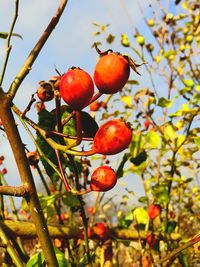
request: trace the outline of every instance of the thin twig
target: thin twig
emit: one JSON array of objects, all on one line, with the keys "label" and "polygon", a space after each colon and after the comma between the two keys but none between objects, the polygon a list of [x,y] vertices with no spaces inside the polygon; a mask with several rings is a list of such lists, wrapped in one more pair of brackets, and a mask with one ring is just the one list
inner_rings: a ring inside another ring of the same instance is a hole
[{"label": "thin twig", "polygon": [[58,23],[68,1],[69,0],[61,0],[60,4],[54,16],[47,27],[44,31],[34,47],[31,51],[24,63],[24,64],[16,76],[10,87],[8,93],[10,102],[11,101],[12,101],[16,94],[19,87],[23,81],[30,71],[33,64],[43,47],[47,40]]},{"label": "thin twig", "polygon": [[17,21],[18,13],[19,4],[19,0],[15,0],[15,11],[12,23],[9,34],[8,34],[6,46],[6,56],[4,61],[2,73],[0,79],[0,85],[2,85],[6,70],[9,57],[12,47],[10,44],[10,42],[12,35],[15,25],[16,21]]}]

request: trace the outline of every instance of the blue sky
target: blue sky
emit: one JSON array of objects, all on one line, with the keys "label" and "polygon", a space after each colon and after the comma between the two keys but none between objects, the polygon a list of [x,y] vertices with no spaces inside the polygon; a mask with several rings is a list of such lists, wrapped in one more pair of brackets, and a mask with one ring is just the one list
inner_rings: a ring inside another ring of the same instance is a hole
[{"label": "blue sky", "polygon": [[[47,80],[53,75],[55,75],[54,66],[58,68],[62,74],[71,66],[79,66],[92,74],[97,57],[96,51],[90,47],[96,40],[92,34],[98,29],[92,24],[95,22],[102,24],[110,23],[111,25],[108,32],[111,32],[119,37],[123,33],[133,36],[134,30],[134,26],[144,31],[143,22],[138,2],[144,13],[149,14],[148,8],[149,4],[154,4],[157,0],[142,0],[138,1],[128,0],[95,0],[73,1],[70,0],[58,25],[45,45],[43,50],[37,59],[30,73],[22,84],[16,97],[15,102],[22,110],[26,107],[28,100],[35,91],[40,80]],[[52,1],[46,0],[34,0],[30,1],[22,0],[20,2],[19,15],[14,32],[18,33],[23,36],[23,40],[13,37],[12,42],[13,47],[5,79],[3,85],[3,87],[6,91],[28,54],[53,15],[60,1],[56,0]],[[11,152],[5,138],[0,137],[0,155],[4,154],[6,158],[5,165],[9,170],[9,174],[7,174],[8,183],[14,185],[19,184],[19,178],[17,174]],[[1,27],[0,31],[8,31],[12,20],[13,13],[14,1],[6,1],[0,0]],[[129,178],[130,190],[138,192],[142,192],[142,187],[140,182],[134,176],[134,183]],[[0,66],[1,68],[5,52],[5,40],[0,40]],[[126,49],[121,48],[118,41],[111,46],[113,50],[117,51],[126,52]],[[144,84],[147,80],[144,68],[141,68]],[[25,142],[29,142],[25,132],[22,137]],[[14,168],[10,169],[10,162],[13,162],[12,167]],[[103,48],[108,49],[104,42]],[[34,146],[30,143],[30,148]],[[146,32],[147,37],[150,33]]]}]

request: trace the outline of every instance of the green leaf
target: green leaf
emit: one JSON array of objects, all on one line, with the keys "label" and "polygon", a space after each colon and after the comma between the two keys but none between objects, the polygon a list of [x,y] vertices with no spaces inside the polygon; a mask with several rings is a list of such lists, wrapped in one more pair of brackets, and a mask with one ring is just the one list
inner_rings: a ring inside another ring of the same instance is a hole
[{"label": "green leaf", "polygon": [[138,201],[141,203],[147,203],[148,201],[148,197],[144,196],[143,196],[139,198],[138,197]]},{"label": "green leaf", "polygon": [[26,267],[42,267],[44,263],[45,260],[43,255],[40,251],[39,253],[34,254],[29,260],[26,265]]},{"label": "green leaf", "polygon": [[182,81],[185,86],[190,88],[194,87],[194,81],[191,79],[183,79]]},{"label": "green leaf", "polygon": [[99,128],[98,124],[97,123],[93,117],[88,113],[84,111],[81,111],[82,128],[83,132],[83,136],[86,137],[93,138],[95,135]]},{"label": "green leaf", "polygon": [[157,148],[159,147],[161,143],[161,139],[159,134],[157,132],[151,131],[147,133],[145,139],[146,147],[149,148],[154,149],[152,148]]},{"label": "green leaf", "polygon": [[147,157],[147,155],[146,151],[143,151],[140,153],[135,157],[131,157],[130,160],[135,166],[139,166],[141,164],[145,161],[146,161]]},{"label": "green leaf", "polygon": [[124,216],[126,217],[121,218],[118,223],[118,226],[122,228],[126,228],[130,226],[133,221],[134,217],[133,219],[133,212],[131,211],[129,212]]},{"label": "green leaf", "polygon": [[200,137],[196,137],[195,139],[194,137],[194,141],[198,148],[200,149]]},{"label": "green leaf", "polygon": [[55,248],[54,247],[55,252],[59,267],[66,267],[70,266],[68,262],[65,257],[65,256],[59,249]]},{"label": "green leaf", "polygon": [[[8,37],[9,33],[5,32],[0,32],[0,38],[5,39]],[[21,35],[16,33],[13,33],[12,36],[19,37],[21,39],[23,39]]]},{"label": "green leaf", "polygon": [[[88,261],[87,258],[87,254],[83,254],[85,255],[80,259],[78,266],[81,267],[83,267],[87,266]],[[93,261],[95,260],[95,256],[96,256],[95,252],[91,252],[93,253],[90,253],[90,260]]]},{"label": "green leaf", "polygon": [[168,124],[164,129],[164,135],[166,139],[172,139],[172,140],[176,138],[176,132],[171,124]]},{"label": "green leaf", "polygon": [[129,80],[128,79],[127,84],[134,85],[139,85],[139,82],[135,80]]},{"label": "green leaf", "polygon": [[189,267],[192,265],[189,265],[188,259],[186,255],[181,252],[180,252],[178,256],[179,260],[180,263],[182,267]]},{"label": "green leaf", "polygon": [[[37,253],[30,258],[26,265],[26,267],[42,267],[44,266],[44,262],[45,260],[44,256],[42,252],[38,252],[40,253]],[[56,248],[54,248],[54,249],[58,263],[59,267],[68,267],[69,265],[69,264],[64,255],[61,251]]]},{"label": "green leaf", "polygon": [[109,34],[106,38],[107,43],[110,44],[114,42],[115,38],[115,36],[111,34]]},{"label": "green leaf", "polygon": [[149,221],[149,217],[147,212],[146,209],[142,208],[143,207],[140,207],[136,208],[133,212],[134,219],[135,219],[137,223],[138,224],[142,224],[146,225]]},{"label": "green leaf", "polygon": [[166,228],[166,231],[165,232],[169,234],[172,234],[170,233],[174,232],[175,229],[177,225],[177,222],[175,221],[168,221]]},{"label": "green leaf", "polygon": [[64,196],[63,195],[62,199],[65,205],[71,207],[75,207],[80,206],[80,202],[77,196],[74,194],[70,192],[66,192]]},{"label": "green leaf", "polygon": [[159,100],[157,105],[161,107],[171,108],[170,107],[172,106],[173,102],[172,100],[167,99],[163,97],[162,96]]},{"label": "green leaf", "polygon": [[123,170],[124,168],[125,163],[127,162],[130,155],[128,154],[130,153],[125,153],[123,156],[122,161],[120,163],[116,172],[118,178],[122,177],[124,172]]},{"label": "green leaf", "polygon": [[164,185],[158,185],[160,184],[153,186],[152,188],[152,192],[156,199],[158,203],[165,206],[169,201],[168,190],[166,186]]}]

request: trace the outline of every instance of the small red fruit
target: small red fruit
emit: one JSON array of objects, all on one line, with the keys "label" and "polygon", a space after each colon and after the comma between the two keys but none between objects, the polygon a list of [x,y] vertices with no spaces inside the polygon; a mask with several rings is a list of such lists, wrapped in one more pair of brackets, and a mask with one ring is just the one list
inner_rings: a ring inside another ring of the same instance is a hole
[{"label": "small red fruit", "polygon": [[147,211],[150,218],[151,219],[153,220],[154,219],[161,213],[161,209],[160,205],[156,204],[152,204],[148,207]]},{"label": "small red fruit", "polygon": [[90,111],[98,111],[101,106],[101,103],[97,101],[93,102],[92,102],[89,107],[90,109]]},{"label": "small red fruit", "polygon": [[105,224],[100,222],[98,223],[97,223],[93,226],[93,230],[94,234],[100,237],[101,238],[105,238],[105,237],[107,233],[107,229]]},{"label": "small red fruit", "polygon": [[128,147],[131,141],[132,137],[132,131],[129,126],[129,125],[119,119],[113,119],[103,124],[99,129],[96,134],[94,138],[93,149],[96,153],[107,155],[113,155],[118,153],[122,151]]},{"label": "small red fruit", "polygon": [[94,92],[94,85],[92,79],[88,73],[83,70],[79,68],[70,68],[61,78],[59,87],[60,89],[60,94],[63,100],[72,108],[76,110],[80,110],[89,104]]},{"label": "small red fruit", "polygon": [[[93,233],[91,228],[89,227],[88,226],[87,232],[88,238],[91,238]],[[79,232],[78,237],[79,235],[79,239],[84,240],[84,231],[81,229]]]},{"label": "small red fruit", "polygon": [[94,171],[91,177],[90,188],[92,191],[101,192],[105,192],[113,188],[115,185],[117,181],[117,177],[116,173],[111,167],[107,166],[100,166]]},{"label": "small red fruit", "polygon": [[152,265],[152,263],[150,255],[143,255],[141,260],[142,266],[143,267],[151,267]]},{"label": "small red fruit", "polygon": [[1,172],[3,175],[7,174],[7,169],[5,168],[4,167],[1,171]]},{"label": "small red fruit", "polygon": [[153,234],[149,233],[148,235],[147,233],[146,241],[150,248],[156,247],[154,246],[157,244],[158,240]]},{"label": "small red fruit", "polygon": [[145,120],[144,125],[146,129],[148,129],[150,125],[150,121],[149,120]]},{"label": "small red fruit", "polygon": [[95,210],[95,207],[88,207],[87,211],[88,209],[88,214],[94,214]]},{"label": "small red fruit", "polygon": [[43,102],[47,102],[53,99],[54,95],[54,94],[51,84],[44,81],[40,81],[42,82],[39,82],[39,86],[40,85],[37,90],[37,95],[39,99]]},{"label": "small red fruit", "polygon": [[95,67],[94,76],[94,81],[98,89],[101,93],[109,94],[113,94],[118,92],[123,88],[127,81],[129,77],[130,73],[130,66],[128,60],[123,56],[119,54],[112,52],[102,56],[97,63]]}]

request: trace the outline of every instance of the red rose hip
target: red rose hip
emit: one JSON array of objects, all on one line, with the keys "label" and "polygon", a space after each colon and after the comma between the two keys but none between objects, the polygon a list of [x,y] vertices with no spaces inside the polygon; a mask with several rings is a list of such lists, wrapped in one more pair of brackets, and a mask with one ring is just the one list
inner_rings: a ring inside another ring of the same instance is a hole
[{"label": "red rose hip", "polygon": [[79,68],[71,68],[61,77],[59,86],[60,92],[60,94],[63,100],[72,108],[76,110],[80,110],[89,104],[94,92],[94,85],[92,79],[88,73],[83,70]]},{"label": "red rose hip", "polygon": [[149,218],[153,220],[154,219],[160,214],[161,210],[161,209],[160,205],[156,204],[152,204],[148,207],[147,211],[149,216]]},{"label": "red rose hip", "polygon": [[119,119],[113,119],[103,124],[99,129],[94,137],[93,150],[96,153],[107,155],[113,155],[118,153],[122,151],[128,147],[131,141],[132,137],[132,131],[128,125],[128,124]]},{"label": "red rose hip", "polygon": [[111,167],[107,166],[100,166],[94,171],[91,177],[90,188],[92,191],[101,192],[105,192],[113,188],[115,185],[117,181],[117,177],[116,173]]},{"label": "red rose hip", "polygon": [[119,54],[112,52],[102,56],[97,63],[95,67],[94,76],[94,81],[98,89],[101,93],[109,94],[113,94],[118,92],[123,88],[127,81],[129,77],[130,73],[130,66],[128,60],[123,56]]}]

